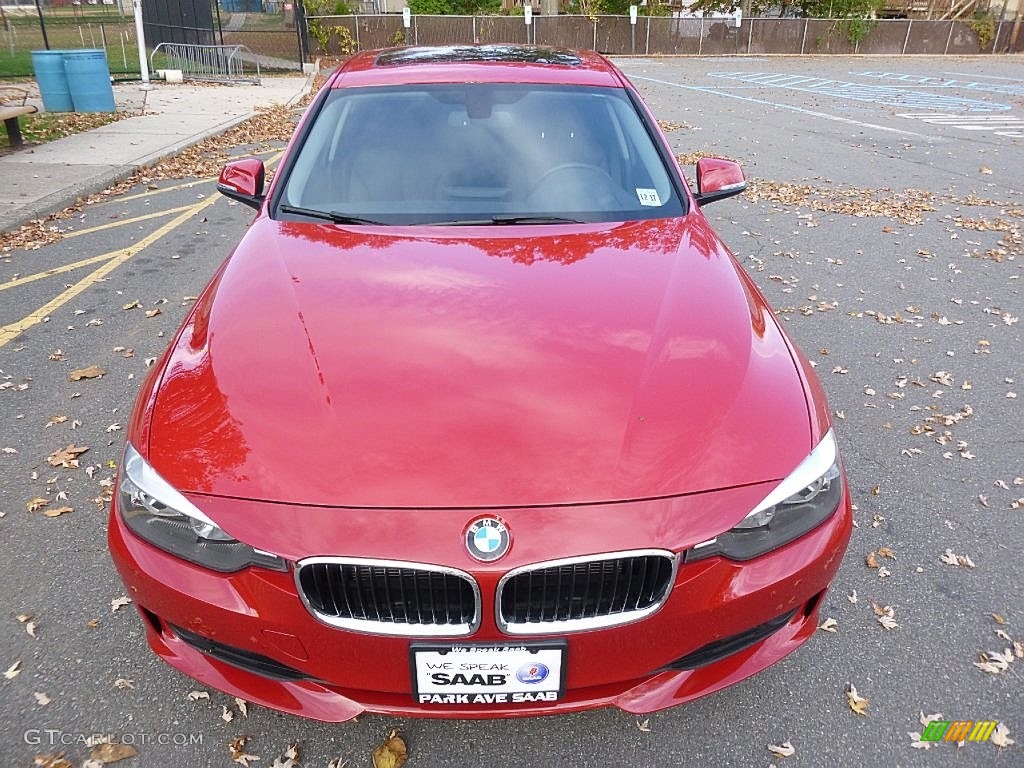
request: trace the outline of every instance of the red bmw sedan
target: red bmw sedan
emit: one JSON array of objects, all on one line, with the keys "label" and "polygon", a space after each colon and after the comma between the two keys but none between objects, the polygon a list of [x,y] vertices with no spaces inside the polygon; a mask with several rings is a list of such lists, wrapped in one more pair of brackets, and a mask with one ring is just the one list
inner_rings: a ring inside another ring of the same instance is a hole
[{"label": "red bmw sedan", "polygon": [[386,49],[354,56],[330,78],[301,121],[272,184],[256,158],[234,162],[222,172],[219,191],[259,211],[243,239],[216,273],[137,397],[110,516],[109,543],[114,561],[142,616],[151,648],[170,665],[214,688],[278,710],[326,721],[344,721],[364,711],[446,717],[545,715],[609,705],[644,714],[718,690],[775,663],[809,638],[852,531],[850,498],[822,390],[809,364],[786,336],[764,299],[704,218],[702,206],[745,189],[738,165],[709,157],[696,164],[696,192],[688,187],[656,123],[629,82],[609,61],[593,53],[515,46]]}]

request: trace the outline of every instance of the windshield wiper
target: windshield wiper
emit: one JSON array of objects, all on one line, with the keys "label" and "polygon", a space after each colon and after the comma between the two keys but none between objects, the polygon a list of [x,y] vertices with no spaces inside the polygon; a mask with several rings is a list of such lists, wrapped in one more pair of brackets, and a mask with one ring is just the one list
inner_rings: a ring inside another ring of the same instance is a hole
[{"label": "windshield wiper", "polygon": [[429,222],[429,226],[475,226],[508,225],[551,224],[578,224],[587,222],[576,219],[556,216],[538,215],[497,215],[486,219],[469,219],[435,222]]},{"label": "windshield wiper", "polygon": [[284,213],[300,215],[330,221],[336,224],[381,225],[387,226],[384,222],[370,219],[352,216],[338,212],[323,211],[294,206],[286,204],[279,205],[279,210]]}]

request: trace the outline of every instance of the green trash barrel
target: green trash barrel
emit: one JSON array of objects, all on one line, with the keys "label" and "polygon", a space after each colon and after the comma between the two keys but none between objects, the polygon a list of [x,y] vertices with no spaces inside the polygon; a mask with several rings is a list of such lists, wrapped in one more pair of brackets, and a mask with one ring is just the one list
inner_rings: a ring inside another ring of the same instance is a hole
[{"label": "green trash barrel", "polygon": [[100,49],[82,49],[63,51],[63,64],[75,112],[115,112],[115,103],[105,51]]},{"label": "green trash barrel", "polygon": [[44,106],[45,110],[49,112],[72,112],[74,108],[64,67],[64,50],[38,50],[31,52],[32,64]]}]

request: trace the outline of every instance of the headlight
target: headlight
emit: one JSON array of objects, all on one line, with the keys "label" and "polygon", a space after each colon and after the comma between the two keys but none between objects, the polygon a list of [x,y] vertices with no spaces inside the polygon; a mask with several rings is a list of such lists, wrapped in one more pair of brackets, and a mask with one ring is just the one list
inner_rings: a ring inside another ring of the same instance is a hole
[{"label": "headlight", "polygon": [[278,570],[286,570],[285,562],[276,556],[256,549],[231,537],[166,481],[149,465],[132,445],[127,444],[118,484],[118,506],[125,523],[137,535],[158,548],[199,565],[222,572],[235,572],[251,564]]},{"label": "headlight", "polygon": [[839,506],[843,495],[843,477],[839,462],[838,448],[833,431],[829,430],[822,440],[806,459],[736,526],[715,538],[697,545],[686,553],[686,563],[716,555],[739,561],[751,559],[784,545],[812,530],[831,516]]}]

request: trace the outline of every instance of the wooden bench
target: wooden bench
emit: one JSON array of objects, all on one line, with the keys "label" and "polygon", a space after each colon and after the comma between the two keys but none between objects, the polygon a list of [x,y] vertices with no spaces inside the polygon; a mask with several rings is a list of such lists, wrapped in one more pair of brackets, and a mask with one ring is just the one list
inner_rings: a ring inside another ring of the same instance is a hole
[{"label": "wooden bench", "polygon": [[28,90],[10,86],[0,86],[0,119],[4,122],[10,146],[14,147],[19,146],[23,143],[19,122],[21,116],[38,112],[36,106],[26,103],[28,95]]}]

